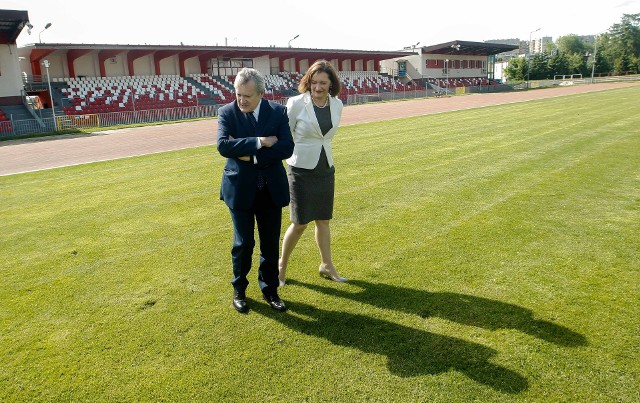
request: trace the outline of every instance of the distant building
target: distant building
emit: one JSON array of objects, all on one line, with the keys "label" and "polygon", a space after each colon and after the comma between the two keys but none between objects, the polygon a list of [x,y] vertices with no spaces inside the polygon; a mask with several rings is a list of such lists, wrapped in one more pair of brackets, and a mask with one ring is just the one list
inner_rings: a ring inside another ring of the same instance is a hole
[{"label": "distant building", "polygon": [[496,59],[495,55],[507,52],[511,52],[517,49],[517,45],[504,44],[487,42],[476,42],[456,40],[430,46],[412,48],[415,54],[380,61],[381,72],[400,77],[404,81],[431,79],[446,79],[446,81],[460,79],[494,79],[493,67]]},{"label": "distant building", "polygon": [[546,36],[548,37],[536,38],[532,38],[532,40],[530,44],[529,45],[529,53],[534,53],[532,54],[541,53],[546,49],[546,45],[553,42],[552,37]]}]

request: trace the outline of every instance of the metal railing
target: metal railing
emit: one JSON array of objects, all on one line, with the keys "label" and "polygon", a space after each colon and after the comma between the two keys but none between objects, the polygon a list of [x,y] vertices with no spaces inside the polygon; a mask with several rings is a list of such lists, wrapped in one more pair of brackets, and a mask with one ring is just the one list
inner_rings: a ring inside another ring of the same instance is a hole
[{"label": "metal railing", "polygon": [[26,74],[22,77],[25,90],[28,91],[46,90],[48,88],[48,84],[45,76],[41,75],[26,75]]},{"label": "metal railing", "polygon": [[4,121],[0,123],[0,138],[9,138],[22,135],[51,133],[55,132],[55,127],[53,118],[46,118],[39,121],[35,119]]},{"label": "metal railing", "polygon": [[21,120],[13,120],[6,122],[0,122],[0,138],[7,138],[26,135],[53,133],[57,131],[72,131],[76,129],[105,128],[109,127],[150,123],[199,119],[217,116],[217,111],[222,105],[201,105],[199,106],[163,109],[154,109],[148,110],[76,115],[62,115],[49,118]]}]

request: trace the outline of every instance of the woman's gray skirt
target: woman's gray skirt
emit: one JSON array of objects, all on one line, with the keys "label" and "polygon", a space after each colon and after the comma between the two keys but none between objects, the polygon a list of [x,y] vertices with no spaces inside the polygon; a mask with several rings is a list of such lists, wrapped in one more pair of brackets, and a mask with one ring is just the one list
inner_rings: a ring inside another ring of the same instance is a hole
[{"label": "woman's gray skirt", "polygon": [[317,166],[311,170],[289,166],[287,172],[290,190],[291,199],[290,206],[290,218],[293,223],[300,224],[307,224],[312,221],[317,220],[328,220],[332,219],[334,201],[335,179],[335,167],[329,167],[325,152],[323,147]]}]

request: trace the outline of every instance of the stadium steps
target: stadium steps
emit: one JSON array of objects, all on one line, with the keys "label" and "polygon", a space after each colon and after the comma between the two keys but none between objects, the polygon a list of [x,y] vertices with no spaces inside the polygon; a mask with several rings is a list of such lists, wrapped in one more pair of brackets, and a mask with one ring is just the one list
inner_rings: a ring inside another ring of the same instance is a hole
[{"label": "stadium steps", "polygon": [[198,97],[198,103],[201,105],[214,105],[219,104],[212,97],[214,94],[206,87],[199,81],[192,77],[185,76],[184,78],[188,83],[196,88],[200,91],[208,95],[208,97]]},{"label": "stadium steps", "polygon": [[52,82],[51,84],[52,96],[55,108],[56,115],[64,115],[62,110],[64,94],[62,92],[62,88],[66,88],[66,83],[60,82]]},{"label": "stadium steps", "polygon": [[18,105],[5,105],[0,108],[8,120],[16,121],[21,120],[30,120],[34,118],[34,117],[27,108],[25,105],[20,104]]}]

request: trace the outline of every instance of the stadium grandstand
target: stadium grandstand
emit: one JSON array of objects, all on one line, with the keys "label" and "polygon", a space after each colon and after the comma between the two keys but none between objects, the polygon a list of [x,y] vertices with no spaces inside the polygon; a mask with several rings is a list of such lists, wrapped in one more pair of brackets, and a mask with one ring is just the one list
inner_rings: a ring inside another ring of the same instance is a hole
[{"label": "stadium grandstand", "polygon": [[92,126],[102,126],[216,116],[217,107],[234,100],[233,79],[242,67],[254,67],[265,75],[267,84],[266,98],[282,103],[297,93],[297,87],[303,72],[317,59],[327,59],[337,67],[344,88],[339,96],[346,105],[388,99],[433,96],[454,93],[461,89],[472,92],[493,87],[493,57],[499,53],[516,49],[513,45],[457,41],[426,47],[416,47],[393,51],[363,51],[359,50],[221,46],[185,46],[35,43],[18,48],[15,41],[24,28],[31,29],[27,11],[0,10],[0,42],[9,46],[0,51],[0,136],[7,136]]}]

